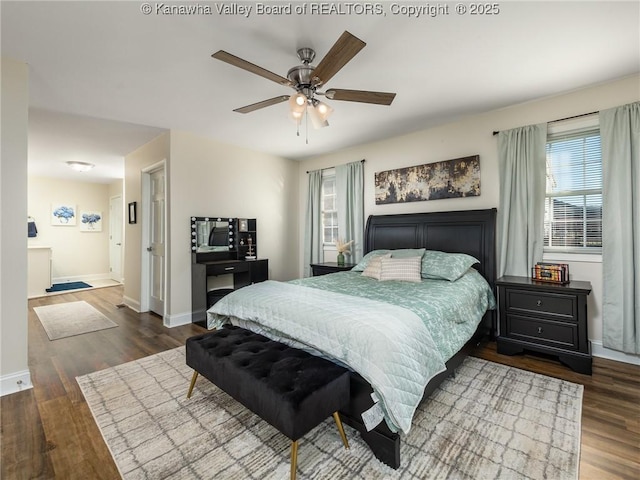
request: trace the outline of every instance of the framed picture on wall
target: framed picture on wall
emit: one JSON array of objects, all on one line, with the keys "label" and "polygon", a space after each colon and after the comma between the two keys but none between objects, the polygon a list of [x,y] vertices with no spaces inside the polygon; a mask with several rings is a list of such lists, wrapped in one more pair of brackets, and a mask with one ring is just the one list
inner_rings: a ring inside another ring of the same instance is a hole
[{"label": "framed picture on wall", "polygon": [[472,156],[385,171],[375,173],[375,204],[388,204],[476,196],[480,196],[480,162],[479,155]]},{"label": "framed picture on wall", "polygon": [[137,216],[136,218],[137,212],[136,213],[137,207],[137,202],[132,202],[128,203],[128,223],[131,224],[136,224],[137,222]]},{"label": "framed picture on wall", "polygon": [[84,232],[102,232],[102,212],[94,211],[86,211],[80,213],[80,230]]},{"label": "framed picture on wall", "polygon": [[70,204],[66,203],[57,203],[51,205],[51,224],[55,226],[76,226],[76,209],[75,205]]}]

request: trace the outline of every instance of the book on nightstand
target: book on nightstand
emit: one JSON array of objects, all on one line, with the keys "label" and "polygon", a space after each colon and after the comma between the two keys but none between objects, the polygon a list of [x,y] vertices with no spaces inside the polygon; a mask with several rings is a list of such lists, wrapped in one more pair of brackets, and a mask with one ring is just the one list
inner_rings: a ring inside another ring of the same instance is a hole
[{"label": "book on nightstand", "polygon": [[532,280],[544,282],[563,284],[569,283],[569,265],[565,263],[556,263],[538,262],[532,269]]}]

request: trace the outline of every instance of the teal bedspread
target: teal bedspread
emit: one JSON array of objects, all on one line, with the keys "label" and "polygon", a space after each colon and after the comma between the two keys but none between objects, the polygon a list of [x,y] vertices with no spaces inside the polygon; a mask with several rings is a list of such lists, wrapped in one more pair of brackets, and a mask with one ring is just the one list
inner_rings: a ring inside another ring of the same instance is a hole
[{"label": "teal bedspread", "polygon": [[360,272],[341,272],[333,274],[294,280],[290,283],[386,302],[409,309],[418,315],[428,327],[440,353],[446,361],[454,355],[472,336],[486,311],[497,308],[495,298],[486,280],[474,269],[470,269],[463,277],[454,282],[424,279],[421,283],[394,281],[381,282],[366,276],[362,276]]},{"label": "teal bedspread", "polygon": [[487,282],[474,270],[457,281],[428,280],[418,283],[393,281],[381,282],[361,275],[357,272],[344,272],[288,282],[267,281],[237,290],[216,303],[208,312],[208,328],[216,328],[226,323],[234,323],[297,347],[319,352],[357,372],[371,384],[379,401],[377,407],[392,431],[409,432],[412,418],[429,380],[445,369],[445,363],[472,335],[486,310],[495,307],[495,301]]}]

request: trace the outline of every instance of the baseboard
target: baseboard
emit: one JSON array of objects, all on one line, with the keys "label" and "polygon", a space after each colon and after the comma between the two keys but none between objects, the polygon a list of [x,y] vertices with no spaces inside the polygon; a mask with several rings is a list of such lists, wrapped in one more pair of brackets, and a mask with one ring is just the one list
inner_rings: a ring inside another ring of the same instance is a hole
[{"label": "baseboard", "polygon": [[61,283],[66,283],[83,281],[84,282],[89,283],[93,280],[111,280],[111,274],[107,272],[107,273],[98,274],[80,275],[72,276],[58,277],[52,278],[52,284]]},{"label": "baseboard", "polygon": [[137,313],[141,313],[141,307],[140,302],[129,297],[125,296],[123,296],[123,303],[129,308],[133,310]]},{"label": "baseboard", "polygon": [[30,371],[28,370],[18,372],[6,375],[0,377],[0,396],[16,393],[20,391],[27,390],[33,388],[31,381]]},{"label": "baseboard", "polygon": [[170,328],[185,325],[192,323],[192,317],[191,312],[175,315],[165,315],[163,322],[164,326]]},{"label": "baseboard", "polygon": [[640,356],[636,355],[629,354],[604,347],[601,341],[591,341],[592,353],[593,357],[598,357],[635,365],[640,365]]}]

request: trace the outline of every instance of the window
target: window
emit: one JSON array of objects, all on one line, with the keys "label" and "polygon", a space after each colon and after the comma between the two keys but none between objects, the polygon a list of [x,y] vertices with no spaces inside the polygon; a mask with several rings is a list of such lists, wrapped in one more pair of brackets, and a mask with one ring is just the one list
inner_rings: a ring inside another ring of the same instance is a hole
[{"label": "window", "polygon": [[560,251],[578,253],[600,253],[602,245],[602,166],[599,128],[596,117],[590,121],[591,125],[577,129],[569,129],[550,125],[546,148],[546,187],[544,225],[544,251]]},{"label": "window", "polygon": [[335,169],[330,169],[323,172],[322,187],[322,212],[323,234],[323,245],[335,245],[338,235],[337,205],[336,202]]}]

